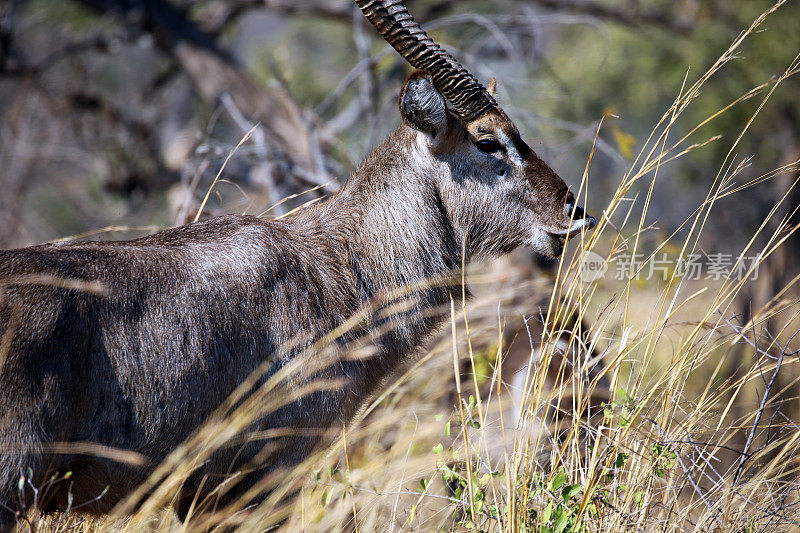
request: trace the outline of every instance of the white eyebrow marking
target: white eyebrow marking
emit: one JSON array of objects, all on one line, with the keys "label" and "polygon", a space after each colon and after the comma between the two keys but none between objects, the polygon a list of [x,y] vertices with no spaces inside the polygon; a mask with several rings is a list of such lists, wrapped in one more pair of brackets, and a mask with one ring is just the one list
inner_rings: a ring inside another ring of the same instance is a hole
[{"label": "white eyebrow marking", "polygon": [[525,161],[521,156],[511,140],[503,131],[498,129],[497,134],[498,140],[502,143],[505,148],[508,155],[512,162],[515,166],[525,168]]}]

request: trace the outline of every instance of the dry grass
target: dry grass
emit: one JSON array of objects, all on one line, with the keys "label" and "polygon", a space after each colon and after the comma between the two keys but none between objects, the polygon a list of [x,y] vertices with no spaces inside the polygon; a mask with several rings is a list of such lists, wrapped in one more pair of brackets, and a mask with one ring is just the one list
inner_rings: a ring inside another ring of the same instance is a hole
[{"label": "dry grass", "polygon": [[[436,531],[443,530],[524,531],[796,531],[800,522],[800,487],[797,474],[800,433],[794,420],[781,416],[776,400],[797,402],[797,378],[779,391],[775,375],[800,376],[795,333],[800,327],[795,287],[790,286],[744,323],[735,318],[735,302],[749,280],[732,277],[709,285],[682,279],[675,270],[664,283],[640,283],[632,268],[624,280],[581,281],[582,258],[591,250],[612,262],[622,253],[641,253],[648,208],[661,166],[719,138],[701,139],[703,125],[745,100],[760,99],[758,110],[769,103],[770,94],[800,67],[797,59],[780,75],[741,97],[677,139],[670,133],[683,113],[735,56],[742,43],[783,1],[754,22],[703,76],[684,88],[660,121],[604,211],[596,231],[582,237],[562,259],[549,308],[542,310],[551,324],[576,311],[590,326],[588,331],[576,331],[571,340],[603,354],[604,376],[611,386],[603,413],[586,414],[600,381],[586,381],[586,368],[562,369],[563,380],[554,384],[545,378],[552,354],[545,330],[542,355],[530,365],[520,412],[515,412],[505,387],[493,386],[489,396],[469,399],[470,383],[459,383],[458,362],[468,357],[474,367],[489,368],[493,385],[505,381],[497,351],[506,316],[538,312],[525,305],[541,298],[541,283],[510,280],[507,270],[494,265],[479,267],[470,276],[479,296],[472,301],[453,300],[450,324],[429,346],[421,358],[396,379],[346,428],[334,428],[330,445],[293,470],[271,476],[253,490],[269,494],[259,507],[240,513],[240,506],[211,512],[202,500],[185,524],[179,523],[171,511],[165,511],[190,472],[216,449],[245,438],[270,438],[245,434],[248,423],[293,397],[282,379],[299,368],[288,368],[254,395],[242,398],[240,392],[159,467],[138,495],[151,494],[137,509],[134,496],[117,508],[117,518],[88,518],[72,513],[42,520],[39,531],[203,531],[223,525],[256,532],[272,526],[288,531]],[[668,247],[684,258],[697,251],[704,227],[720,197],[747,194],[781,172],[797,171],[797,164],[742,182],[735,147],[759,112],[738,132],[732,132],[730,151],[709,188],[707,198],[685,222],[676,245],[677,233],[647,254],[651,257]],[[766,221],[740,255],[769,257],[796,228],[765,236]],[[316,346],[309,359],[324,367],[327,339]],[[590,156],[578,196],[587,196]],[[645,192],[634,201],[626,196],[643,183]],[[286,503],[285,495],[299,487],[298,502]],[[452,390],[460,392],[461,403],[453,410]],[[765,321],[780,325],[764,336]],[[562,411],[547,408],[558,401]]]}]

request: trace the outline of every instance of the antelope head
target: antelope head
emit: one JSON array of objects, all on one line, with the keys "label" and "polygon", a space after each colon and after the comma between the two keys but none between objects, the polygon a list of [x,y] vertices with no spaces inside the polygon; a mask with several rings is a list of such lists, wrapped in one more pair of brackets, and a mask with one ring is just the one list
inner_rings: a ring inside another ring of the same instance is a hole
[{"label": "antelope head", "polygon": [[498,105],[493,96],[496,83],[493,79],[489,91],[449,54],[427,36],[400,0],[356,0],[357,4],[379,33],[417,70],[406,82],[400,94],[399,104],[404,123],[412,137],[414,166],[423,174],[433,175],[442,202],[454,227],[466,243],[468,256],[505,253],[521,245],[528,245],[538,252],[550,256],[558,256],[562,252],[565,238],[595,226],[595,220],[586,214],[562,179],[525,143],[515,125]]}]

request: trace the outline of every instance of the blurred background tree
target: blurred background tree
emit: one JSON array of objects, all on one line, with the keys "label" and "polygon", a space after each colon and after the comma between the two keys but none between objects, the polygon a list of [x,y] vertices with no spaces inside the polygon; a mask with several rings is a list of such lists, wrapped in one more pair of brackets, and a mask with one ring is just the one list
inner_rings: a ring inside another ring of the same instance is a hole
[{"label": "blurred background tree", "polygon": [[[4,193],[0,202],[0,245],[23,245],[110,226],[170,225],[190,218],[225,157],[249,129],[258,124],[251,141],[235,154],[223,177],[231,182],[210,212],[242,210],[259,213],[286,195],[320,185],[319,193],[335,190],[368,149],[399,123],[393,101],[408,68],[375,37],[348,0],[295,1],[291,0],[6,0],[0,4],[0,177]],[[771,3],[767,0],[498,0],[493,2],[410,0],[415,16],[485,80],[496,75],[501,81],[501,98],[544,158],[573,184],[582,173],[600,117],[614,115],[600,132],[599,153],[591,169],[592,207],[600,209],[662,113],[675,98],[684,79],[704,71],[748,23]],[[750,60],[736,60],[690,112],[693,125],[770,77],[780,74],[800,48],[798,2],[788,2],[742,50]],[[738,160],[753,157],[739,179],[746,180],[799,157],[800,103],[797,80],[792,77],[779,89],[736,151]],[[652,238],[661,239],[680,224],[706,192],[730,144],[718,141],[661,170],[651,214],[660,228]],[[733,251],[774,202],[775,197],[729,197],[730,209],[714,220],[717,251]],[[760,101],[754,98],[709,124],[705,135],[735,138]],[[775,179],[775,196],[787,184]],[[277,213],[309,198],[281,205]]]}]

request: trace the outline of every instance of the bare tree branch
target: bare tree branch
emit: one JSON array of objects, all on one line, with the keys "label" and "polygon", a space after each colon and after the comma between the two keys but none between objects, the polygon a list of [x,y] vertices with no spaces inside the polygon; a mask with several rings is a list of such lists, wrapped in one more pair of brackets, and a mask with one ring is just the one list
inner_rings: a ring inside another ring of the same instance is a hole
[{"label": "bare tree branch", "polygon": [[323,0],[319,1],[309,0],[214,0],[204,5],[201,26],[207,32],[216,33],[248,11],[260,8],[267,8],[285,15],[308,15],[321,16],[342,21],[349,21],[352,17],[353,2],[345,0]]},{"label": "bare tree branch", "polygon": [[625,25],[637,27],[646,24],[659,26],[676,33],[683,34],[689,32],[695,27],[691,20],[680,18],[671,13],[660,10],[652,10],[640,9],[634,10],[616,7],[591,0],[523,0],[523,1],[536,4],[550,9],[563,10],[568,10],[587,15],[608,20]]},{"label": "bare tree branch", "polygon": [[[217,105],[226,93],[244,116],[261,123],[273,159],[283,159],[290,173],[295,166],[314,173],[317,163],[315,151],[316,138],[312,138],[302,111],[298,109],[286,91],[279,88],[268,91],[263,90],[231,55],[216,46],[215,35],[202,29],[188,17],[186,13],[165,0],[119,0],[109,3],[104,0],[78,0],[98,14],[108,14],[123,20],[130,28],[132,20],[138,31],[153,34],[158,49],[176,61],[182,71],[189,76],[198,95],[204,100]],[[329,144],[324,131],[315,128],[323,147]]]},{"label": "bare tree branch", "polygon": [[[305,16],[316,16],[347,23],[352,21],[355,4],[349,0],[212,0],[203,7],[203,21],[199,23],[201,28],[210,33],[216,33],[241,16],[251,10],[261,8],[265,8],[284,15]],[[444,0],[425,6],[424,10],[415,10],[421,20],[428,20],[452,8],[456,2]]]}]

